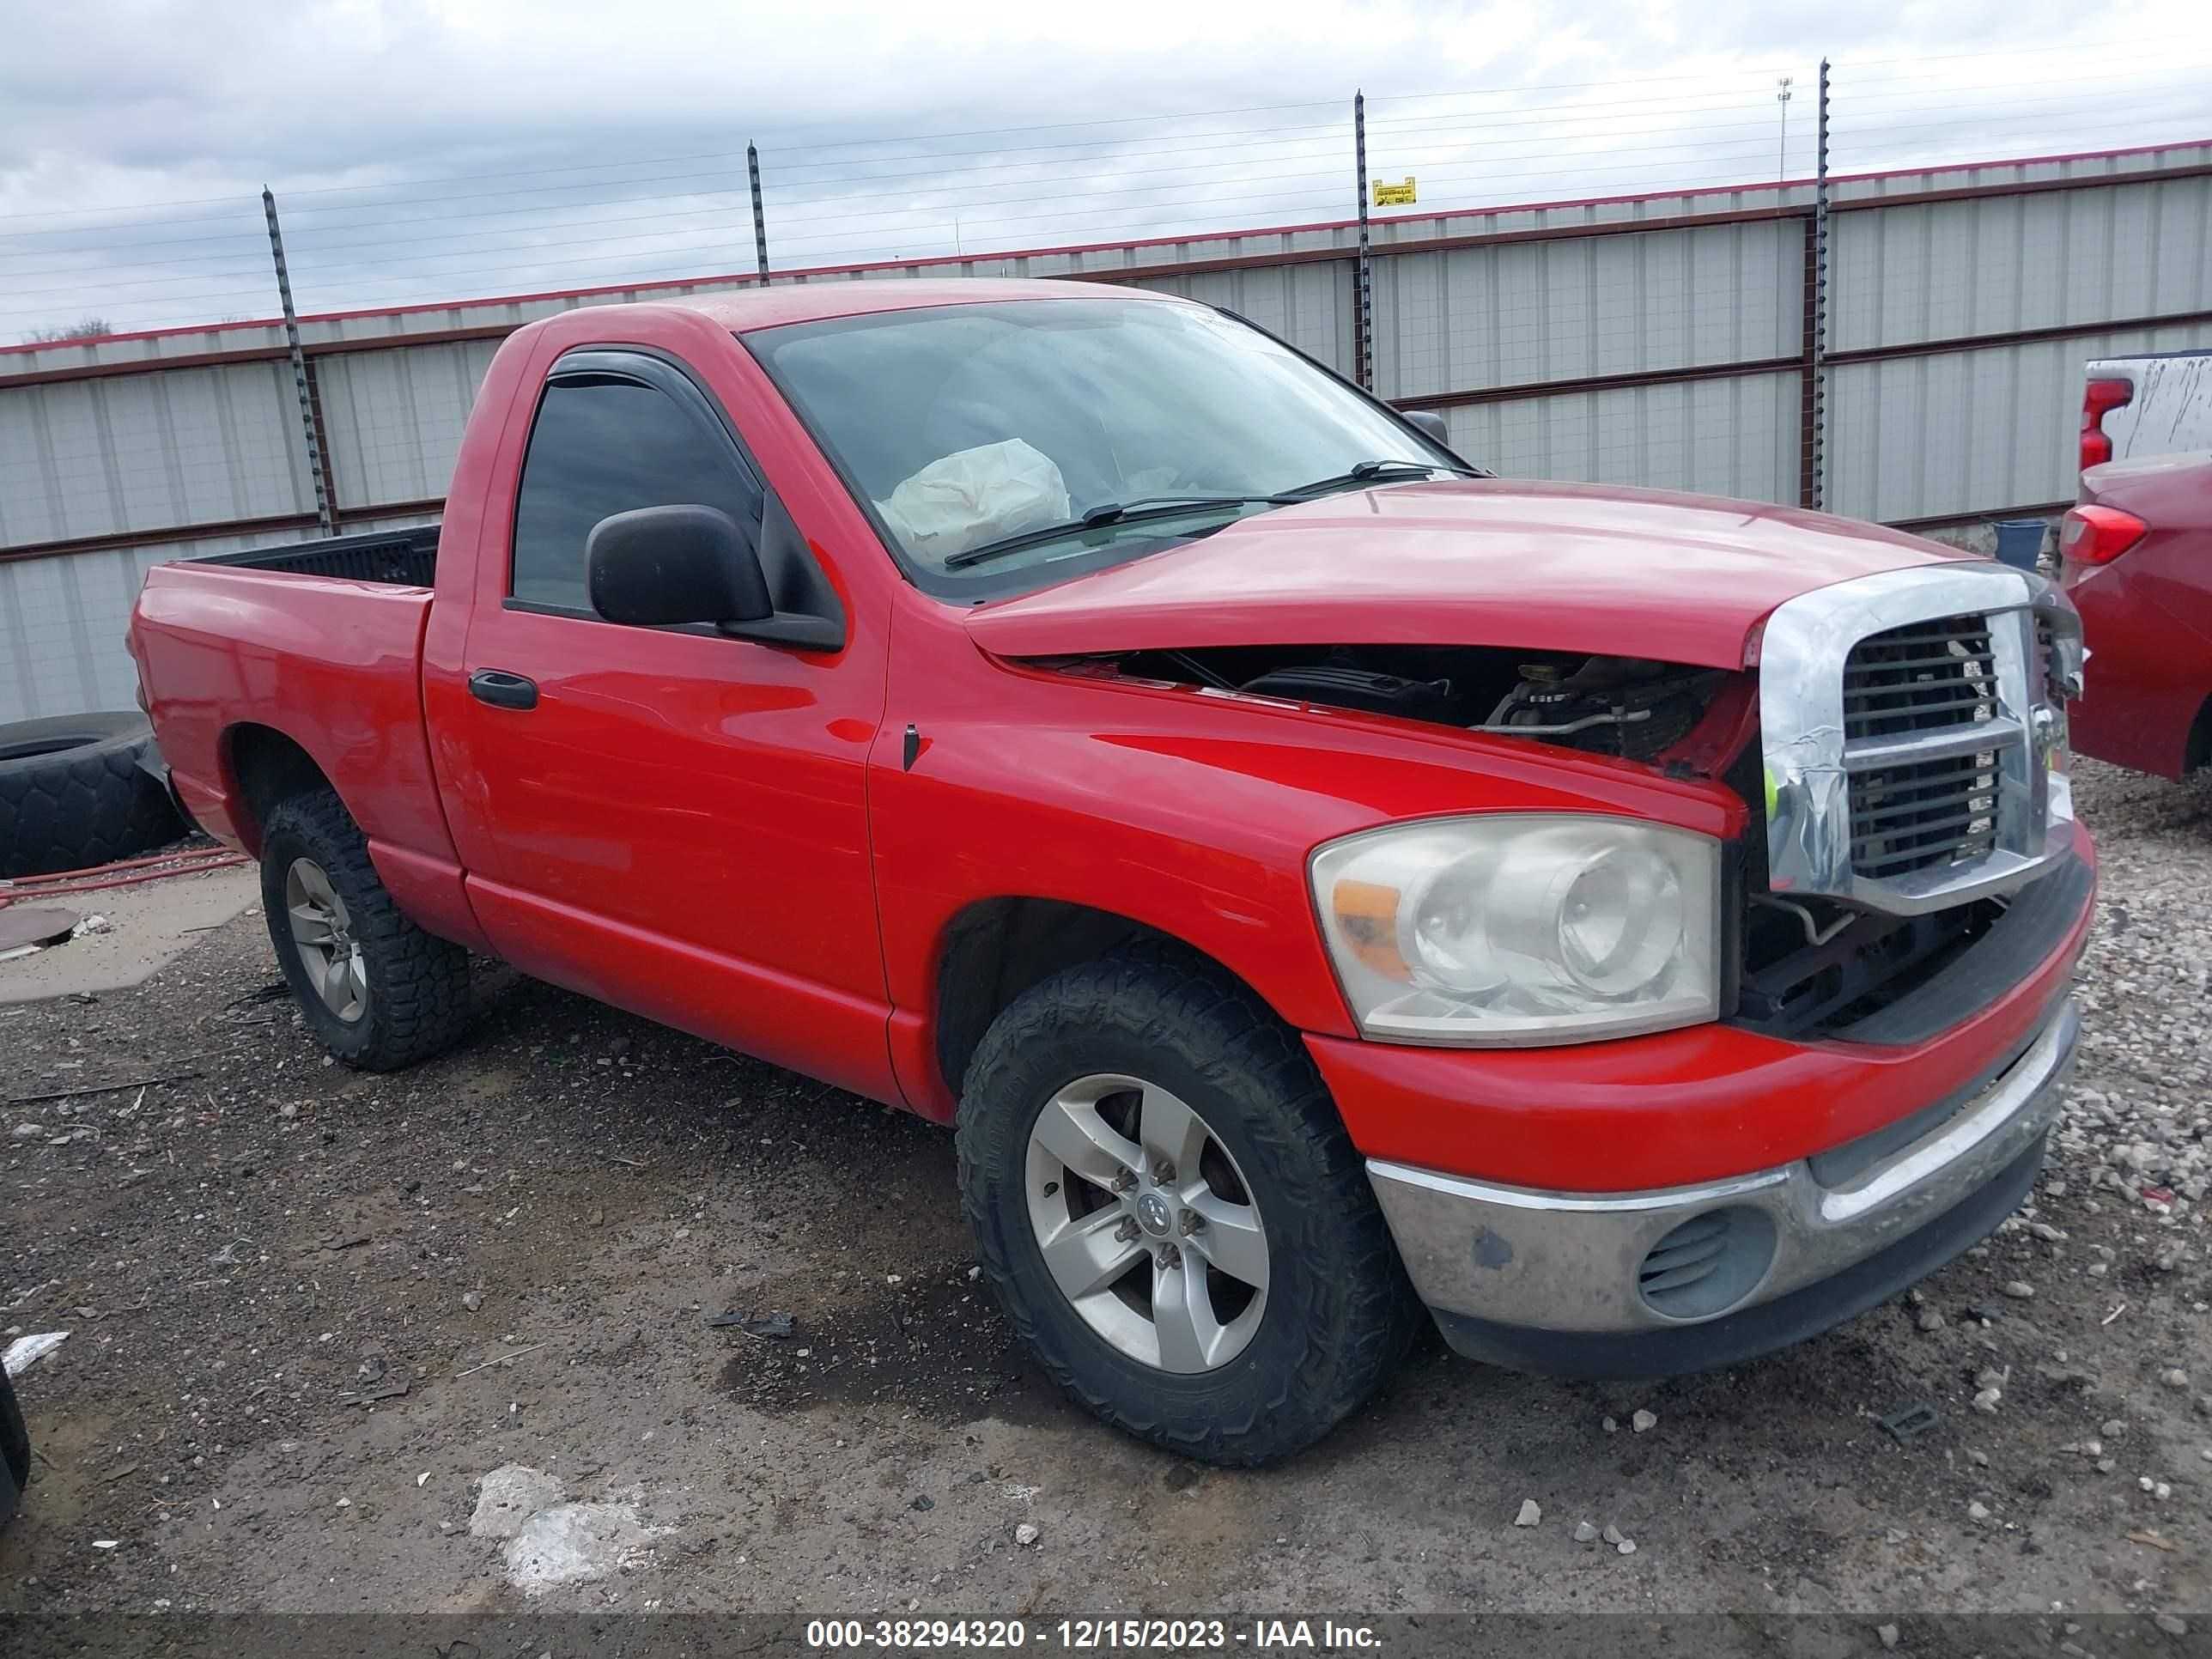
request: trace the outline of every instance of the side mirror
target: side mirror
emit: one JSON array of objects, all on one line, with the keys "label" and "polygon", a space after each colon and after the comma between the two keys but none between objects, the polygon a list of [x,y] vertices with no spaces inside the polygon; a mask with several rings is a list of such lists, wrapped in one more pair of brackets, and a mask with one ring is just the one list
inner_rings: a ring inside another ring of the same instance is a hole
[{"label": "side mirror", "polygon": [[1448,422],[1441,412],[1431,409],[1401,412],[1403,419],[1449,453],[1450,444]]},{"label": "side mirror", "polygon": [[671,505],[637,509],[608,516],[592,527],[586,544],[586,584],[592,605],[599,615],[611,622],[639,625],[749,623],[773,617],[775,610],[752,536],[726,512],[702,505]]}]

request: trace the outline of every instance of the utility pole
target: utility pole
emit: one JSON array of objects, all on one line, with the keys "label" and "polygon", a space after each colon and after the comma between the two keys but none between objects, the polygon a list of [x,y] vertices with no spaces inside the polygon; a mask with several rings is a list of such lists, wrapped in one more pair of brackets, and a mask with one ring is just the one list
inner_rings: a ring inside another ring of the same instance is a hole
[{"label": "utility pole", "polygon": [[315,413],[316,401],[302,348],[273,191],[264,186],[262,198],[302,425],[307,465],[313,487],[318,521],[325,537],[337,534],[333,508],[326,486],[322,450]]},{"label": "utility pole", "polygon": [[1355,156],[1358,198],[1358,254],[1356,276],[1355,355],[1357,383],[1364,389],[1373,392],[1372,305],[1369,183],[1365,138],[1364,90],[1356,90],[1354,101]]},{"label": "utility pole", "polygon": [[1780,106],[1780,147],[1778,161],[1778,182],[1787,179],[1788,106],[1792,95],[1793,76],[1783,76],[1778,79],[1778,100]]},{"label": "utility pole", "polygon": [[757,147],[749,142],[746,151],[759,282],[764,286],[769,280],[769,264],[766,237],[761,179]]}]

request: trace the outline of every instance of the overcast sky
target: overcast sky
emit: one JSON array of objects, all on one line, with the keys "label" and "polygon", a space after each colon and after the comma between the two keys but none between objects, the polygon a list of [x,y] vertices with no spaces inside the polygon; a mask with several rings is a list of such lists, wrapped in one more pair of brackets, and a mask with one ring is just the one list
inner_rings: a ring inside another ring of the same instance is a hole
[{"label": "overcast sky", "polygon": [[[303,310],[408,302],[744,269],[752,263],[743,146],[762,145],[772,253],[779,267],[1014,248],[1348,216],[1350,94],[1367,90],[1375,175],[1419,177],[1423,209],[1767,180],[1811,170],[1814,66],[1835,59],[1834,163],[1838,171],[2212,137],[2212,8],[2200,0],[2140,0],[2123,13],[2049,0],[1585,1],[1550,12],[1521,4],[1310,5],[1286,0],[1121,0],[1114,5],[860,5],[841,0],[724,8],[684,0],[128,3],[13,7],[0,52],[0,342],[91,314],[125,329],[272,312],[258,191],[277,190]],[[1793,74],[1786,139],[1775,88]]]}]

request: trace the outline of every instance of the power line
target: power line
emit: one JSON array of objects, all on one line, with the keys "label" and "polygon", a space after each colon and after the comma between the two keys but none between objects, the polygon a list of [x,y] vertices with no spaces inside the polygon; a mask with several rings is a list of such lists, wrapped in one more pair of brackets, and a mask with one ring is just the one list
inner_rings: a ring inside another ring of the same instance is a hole
[{"label": "power line", "polygon": [[[1009,170],[1041,167],[1045,163],[1000,162],[939,173],[936,169],[919,169],[908,173],[855,174],[836,179],[817,179],[789,184],[776,182],[766,186],[770,191],[792,191],[806,185],[817,186],[845,182],[874,182],[881,179],[916,178],[955,178],[964,173]],[[34,257],[37,252],[102,252],[152,246],[181,246],[232,240],[231,237],[143,238],[131,242],[85,243],[74,247],[34,250],[30,253],[0,254],[0,259]],[[476,202],[486,199],[481,196],[470,195],[445,198],[421,198],[410,202],[351,204],[336,209],[307,210],[307,213],[404,209],[445,202]],[[386,224],[420,224],[420,220],[410,218],[359,221],[342,227],[307,224],[293,233],[304,250],[314,248],[317,232],[325,228],[369,229]],[[1119,152],[1097,157],[1101,163],[1158,154],[1195,154],[1245,148],[1238,145],[1204,146],[1195,147],[1170,145],[1151,150]],[[672,192],[648,195],[605,198],[600,200],[553,204],[554,209],[602,205],[627,201],[653,201],[672,199]],[[1611,129],[1606,136],[1622,137],[1684,131],[1681,127]],[[661,178],[599,181],[607,184],[633,184],[667,182],[669,179],[721,177],[718,174],[666,175]],[[734,186],[727,189],[687,191],[679,194],[695,198],[744,195],[745,191]],[[478,217],[510,216],[545,210],[539,208],[489,209]],[[1326,133],[1304,138],[1277,141],[1277,146],[1323,143]],[[1194,163],[1188,167],[1154,168],[1155,172],[1202,170],[1219,163]],[[1409,127],[1407,131],[1443,132],[1455,131],[1453,125]],[[1759,125],[1753,122],[1711,124],[1708,131]],[[946,184],[941,189],[980,189],[990,186]],[[83,234],[84,227],[50,234]],[[297,223],[302,214],[288,215],[288,224]],[[446,216],[459,219],[469,216],[458,214]],[[566,189],[573,186],[550,186],[546,189]],[[0,234],[0,240],[8,240],[8,234]],[[1484,142],[1470,138],[1470,145]],[[46,233],[16,233],[20,235]],[[888,159],[931,159],[916,157]]]},{"label": "power line", "polygon": [[[874,143],[930,142],[937,139],[1076,130],[1151,121],[1198,120],[1222,115],[1333,106],[1345,100],[1335,99],[1067,122],[872,139],[856,139],[802,149],[840,149]],[[474,173],[431,175],[377,184],[315,186],[285,186],[278,191],[280,198],[401,189],[421,184],[434,185],[599,170],[615,167],[660,165],[698,160],[743,158],[743,149],[644,158],[630,161]],[[0,222],[26,217],[43,218],[150,210],[171,207],[204,205],[242,199],[246,191],[207,198],[112,205],[106,207],[0,215]]]},{"label": "power line", "polygon": [[[1168,192],[1206,191],[1219,185],[1336,178],[1332,170],[1237,175],[1219,180],[1190,180],[1170,185],[1145,184],[1082,191],[994,198],[985,207],[1054,201],[1063,205],[1053,213],[1022,216],[988,215],[971,219],[975,223],[1013,222],[1018,220],[1065,218],[1096,212],[1081,204],[1107,198],[1145,197],[1127,210],[1141,216],[1150,210],[1204,210],[1255,198],[1249,195],[1176,200]],[[305,272],[313,270],[304,256],[338,248],[376,247],[416,262],[476,258],[496,252],[526,252],[684,237],[720,229],[714,225],[688,225],[665,231],[551,240],[513,240],[484,244],[487,236],[514,237],[523,228],[458,232],[437,240],[472,241],[478,246],[424,252],[425,243],[398,246],[383,236],[319,245],[297,240],[294,262]],[[1574,155],[1559,155],[1559,165],[1532,168],[1501,167],[1497,161],[1528,159],[1534,152],[1516,150],[1498,157],[1408,158],[1402,164],[1421,167],[1435,162],[1434,178],[1468,176],[1471,170],[1493,181],[1528,176],[1565,177],[1587,172],[1649,171],[1674,163],[1647,161],[1622,167],[1589,167],[1577,166]],[[843,206],[851,202],[880,198],[838,195],[816,204],[793,203],[789,210],[803,214],[803,222],[811,226],[963,210],[978,204],[927,201],[902,208],[860,213],[824,215],[807,210],[810,205]],[[580,228],[593,225],[649,223],[676,217],[695,217],[713,210],[689,209],[664,213],[562,222],[544,227],[548,230]],[[1764,138],[1644,147],[1647,155],[1683,150],[1698,154],[1765,147]],[[183,279],[165,276],[104,283],[100,291],[179,280],[209,281],[258,268],[258,262],[250,262]],[[183,264],[235,258],[231,255],[202,255],[156,262],[167,269]],[[83,267],[58,267],[6,274],[14,278],[62,274]],[[82,290],[82,283],[64,289],[14,290],[19,296]],[[951,190],[999,189],[1000,185],[948,185],[923,193],[940,196]],[[786,236],[784,242],[825,240],[821,236]]]}]

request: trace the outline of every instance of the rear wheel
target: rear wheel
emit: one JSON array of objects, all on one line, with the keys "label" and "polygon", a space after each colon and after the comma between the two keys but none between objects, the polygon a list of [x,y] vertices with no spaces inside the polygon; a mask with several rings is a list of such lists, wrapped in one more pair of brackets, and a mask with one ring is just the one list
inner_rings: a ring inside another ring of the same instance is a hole
[{"label": "rear wheel", "polygon": [[334,792],[325,790],[289,799],[270,813],[260,848],[264,906],[273,948],[308,1025],[333,1056],[370,1072],[397,1069],[436,1054],[459,1036],[470,1012],[467,955],[461,947],[424,933],[400,912],[375,872],[362,834]]},{"label": "rear wheel", "polygon": [[1396,1364],[1417,1327],[1419,1311],[1356,1153],[1318,1077],[1295,1037],[1244,988],[1186,953],[1147,946],[1066,971],[1027,992],[994,1022],[969,1070],[957,1131],[964,1203],[988,1274],[1011,1320],[1048,1371],[1075,1398],[1115,1426],[1166,1448],[1217,1463],[1259,1464],[1304,1448],[1368,1399]]}]

